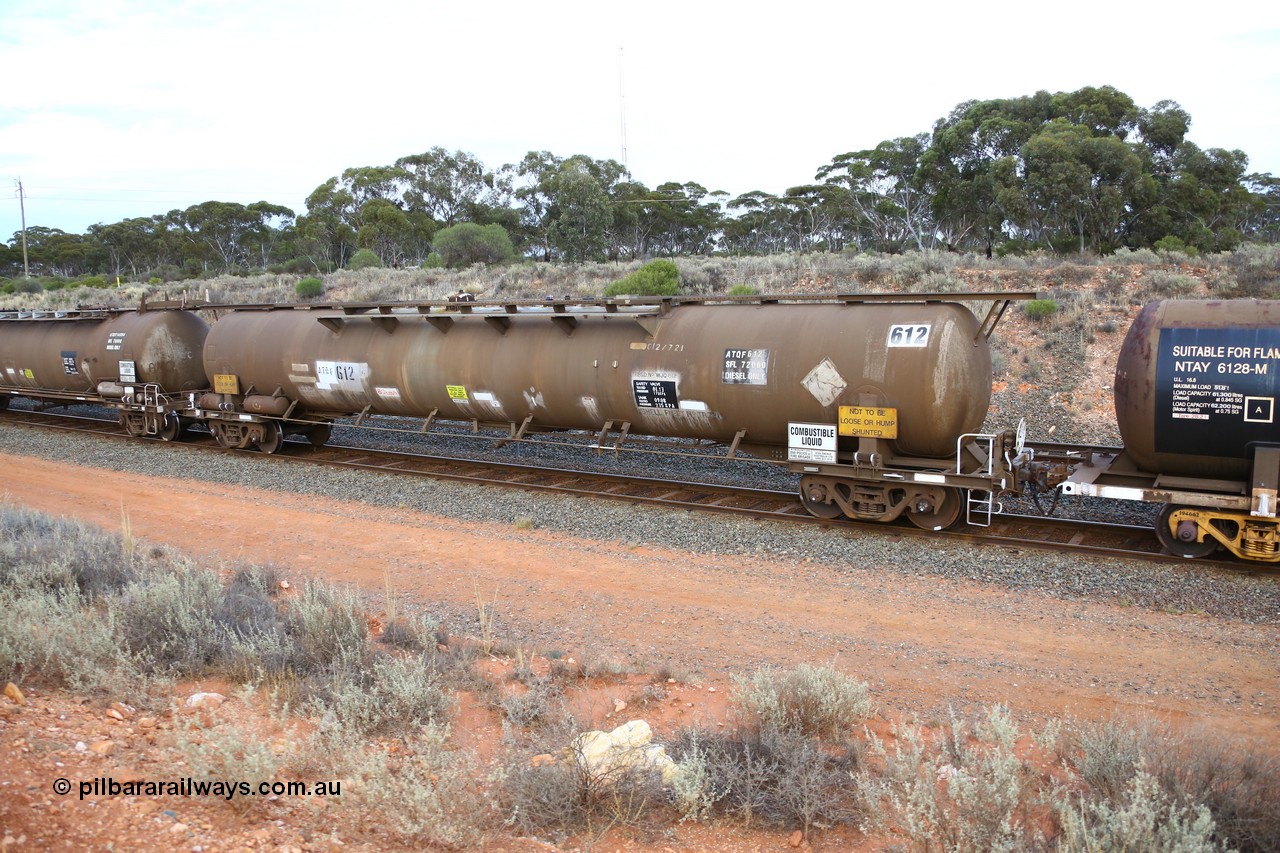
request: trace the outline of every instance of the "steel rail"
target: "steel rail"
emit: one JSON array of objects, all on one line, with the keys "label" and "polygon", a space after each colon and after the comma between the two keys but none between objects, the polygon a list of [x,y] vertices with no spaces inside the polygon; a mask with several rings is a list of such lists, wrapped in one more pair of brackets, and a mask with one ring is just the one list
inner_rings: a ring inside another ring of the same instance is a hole
[{"label": "steel rail", "polygon": [[[962,524],[946,531],[924,531],[905,522],[890,524],[843,519],[820,519],[807,514],[794,492],[744,486],[653,478],[525,464],[401,452],[332,444],[316,450],[300,442],[287,442],[285,448],[300,451],[260,454],[265,461],[282,464],[306,463],[404,476],[421,476],[464,483],[623,501],[667,508],[720,513],[821,527],[850,533],[929,538],[1018,549],[1046,550],[1088,556],[1124,558],[1203,569],[1225,569],[1234,573],[1271,574],[1269,567],[1231,559],[1186,559],[1163,553],[1152,527],[1052,517],[1000,514],[989,529]],[[19,426],[85,433],[114,440],[140,441],[122,432],[115,421],[89,416],[11,409],[0,412],[0,422]],[[200,452],[235,453],[218,446],[210,435],[192,431],[177,445]]]}]

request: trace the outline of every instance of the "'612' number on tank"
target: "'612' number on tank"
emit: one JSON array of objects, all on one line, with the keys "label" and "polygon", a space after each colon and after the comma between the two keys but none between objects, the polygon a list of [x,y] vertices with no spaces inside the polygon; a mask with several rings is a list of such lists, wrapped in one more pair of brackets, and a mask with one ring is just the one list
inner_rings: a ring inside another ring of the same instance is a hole
[{"label": "'612' number on tank", "polygon": [[930,324],[897,324],[889,326],[886,347],[927,347],[931,328]]}]

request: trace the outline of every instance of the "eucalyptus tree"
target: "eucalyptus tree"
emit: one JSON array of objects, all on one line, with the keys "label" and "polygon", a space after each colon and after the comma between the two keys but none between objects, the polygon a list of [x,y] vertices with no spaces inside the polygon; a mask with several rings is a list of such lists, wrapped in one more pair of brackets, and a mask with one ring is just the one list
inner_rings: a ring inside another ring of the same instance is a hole
[{"label": "eucalyptus tree", "polygon": [[441,225],[452,225],[464,220],[482,223],[493,220],[495,211],[507,205],[510,193],[509,177],[504,179],[503,173],[486,170],[483,163],[472,154],[462,151],[449,152],[438,145],[423,153],[399,158],[394,164],[404,184],[403,197],[405,210],[425,212]]},{"label": "eucalyptus tree", "polygon": [[720,192],[711,192],[696,182],[665,182],[654,189],[655,204],[653,210],[657,220],[651,244],[654,253],[666,255],[693,255],[706,254],[714,250],[719,238],[723,219],[719,200],[725,195]]},{"label": "eucalyptus tree", "polygon": [[948,246],[978,245],[990,257],[997,242],[1004,239],[1009,205],[1022,198],[1017,188],[1020,150],[1042,124],[1053,117],[1052,96],[1042,90],[1027,98],[961,102],[949,115],[935,123],[927,149],[921,153],[921,185],[932,198],[933,216],[940,237]]},{"label": "eucalyptus tree", "polygon": [[404,211],[393,202],[385,198],[371,198],[362,205],[359,219],[360,226],[356,234],[357,247],[374,251],[384,266],[398,266],[403,264],[405,259],[404,245],[409,242],[410,222]]},{"label": "eucalyptus tree", "polygon": [[1058,118],[1049,123],[1024,145],[1022,153],[1026,204],[1021,223],[1029,229],[1033,240],[1051,245],[1056,249],[1105,252],[1117,248],[1124,212],[1131,207],[1142,176],[1142,158],[1118,136],[1108,134],[1094,135],[1089,127]]},{"label": "eucalyptus tree", "polygon": [[555,221],[555,207],[556,199],[555,176],[563,160],[547,151],[530,151],[514,168],[515,176],[520,182],[513,194],[518,204],[521,229],[526,241],[534,247],[544,261],[551,261],[552,251],[551,231]]},{"label": "eucalyptus tree", "polygon": [[562,162],[552,177],[552,188],[555,199],[552,209],[555,215],[548,233],[551,244],[563,260],[574,262],[605,259],[608,234],[613,220],[611,203],[605,186],[593,169],[591,159],[578,154]]},{"label": "eucalyptus tree", "polygon": [[166,265],[181,267],[184,261],[184,240],[182,236],[182,211],[175,210],[166,215],[132,218],[109,224],[99,223],[89,227],[88,234],[104,254],[105,268],[111,275],[130,274],[136,276],[142,272]]},{"label": "eucalyptus tree", "polygon": [[[69,233],[59,229],[40,226],[31,226],[26,229],[27,258],[30,270],[36,274],[71,277],[85,274],[93,270],[98,259],[95,242],[81,235]],[[20,270],[21,264],[21,251],[17,251],[16,257]]]},{"label": "eucalyptus tree", "polygon": [[925,189],[920,163],[929,141],[927,133],[882,142],[876,148],[842,154],[834,158],[832,163],[818,170],[816,178],[848,192],[843,198],[852,208],[859,222],[875,236],[876,248],[893,251],[910,245],[919,250],[933,247],[938,235],[932,212],[932,200]]},{"label": "eucalyptus tree", "polygon": [[318,255],[324,262],[335,267],[343,267],[357,248],[357,237],[360,220],[359,215],[360,206],[351,188],[335,177],[329,179],[310,194],[306,200],[307,213],[297,220],[301,248],[311,254]]},{"label": "eucalyptus tree", "polygon": [[724,219],[722,226],[723,248],[733,254],[762,255],[781,253],[786,250],[788,234],[786,206],[777,195],[759,190],[754,190],[739,195],[726,203],[726,210],[734,215]]},{"label": "eucalyptus tree", "polygon": [[266,266],[279,228],[291,223],[294,217],[293,211],[288,208],[263,201],[248,205],[232,202],[209,201],[187,208],[181,215],[180,223],[188,240],[209,252],[217,268],[224,270],[250,266]]}]

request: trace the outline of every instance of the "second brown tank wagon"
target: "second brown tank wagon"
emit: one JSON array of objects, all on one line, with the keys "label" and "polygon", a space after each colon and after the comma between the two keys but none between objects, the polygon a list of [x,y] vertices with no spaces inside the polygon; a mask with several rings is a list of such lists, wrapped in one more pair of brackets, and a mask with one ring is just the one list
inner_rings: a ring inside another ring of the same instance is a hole
[{"label": "second brown tank wagon", "polygon": [[[975,433],[986,415],[991,390],[987,334],[1008,300],[1033,294],[968,294],[993,306],[984,323],[965,307],[939,295],[754,300],[712,306],[700,300],[638,300],[629,304],[515,303],[236,308],[220,316],[206,342],[203,361],[215,387],[200,403],[213,413],[210,426],[225,444],[276,449],[283,433],[324,430],[316,424],[341,415],[383,415],[470,421],[477,426],[505,426],[516,439],[531,430],[586,430],[621,439],[636,433],[709,440],[776,461],[808,462],[804,503],[816,514],[889,520],[904,513],[923,526],[946,526],[959,516],[959,487],[999,492],[1017,487],[1012,476],[975,461],[966,472],[956,458],[956,435]],[[798,454],[790,424],[828,424],[839,435],[821,455]],[[894,472],[928,469],[927,479]],[[270,415],[277,419],[244,419],[243,413]]]}]

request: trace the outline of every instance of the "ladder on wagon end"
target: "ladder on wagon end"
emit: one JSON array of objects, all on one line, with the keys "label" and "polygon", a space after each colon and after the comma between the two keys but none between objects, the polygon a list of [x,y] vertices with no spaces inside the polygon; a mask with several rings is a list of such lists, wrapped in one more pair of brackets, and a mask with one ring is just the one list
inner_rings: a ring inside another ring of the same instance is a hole
[{"label": "ladder on wagon end", "polygon": [[[965,452],[980,462],[979,470],[972,472],[964,472],[990,479],[994,473],[994,464],[996,457],[996,442],[999,436],[992,434],[963,434],[957,440],[956,467],[957,474],[962,472]],[[992,516],[1002,512],[1002,503],[996,500],[994,489],[968,489],[965,501],[966,507],[965,522],[973,526],[986,527],[992,525]]]}]

